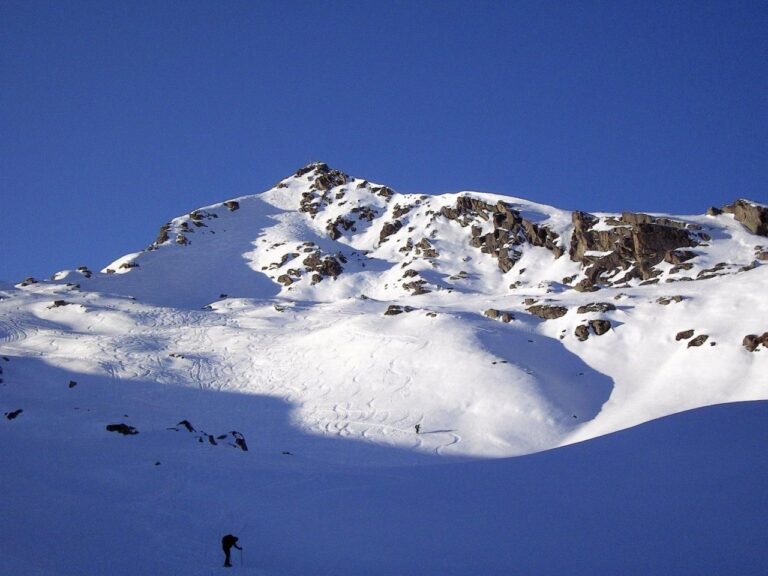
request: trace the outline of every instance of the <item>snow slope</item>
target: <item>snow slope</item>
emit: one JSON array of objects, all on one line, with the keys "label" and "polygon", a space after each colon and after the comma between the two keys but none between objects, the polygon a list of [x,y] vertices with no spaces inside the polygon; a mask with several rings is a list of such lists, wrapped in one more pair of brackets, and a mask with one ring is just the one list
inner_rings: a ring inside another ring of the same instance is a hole
[{"label": "snow slope", "polygon": [[[0,453],[2,457],[0,574],[209,574],[219,561],[216,541],[229,530],[244,537],[248,569],[254,574],[685,573],[761,573],[767,561],[755,544],[766,536],[758,517],[765,512],[765,402],[768,397],[768,343],[748,351],[743,337],[768,332],[768,268],[760,256],[768,242],[729,216],[652,216],[677,220],[699,238],[685,266],[655,263],[651,280],[612,281],[593,293],[573,289],[586,268],[568,256],[575,228],[570,212],[516,198],[469,192],[432,197],[400,194],[313,164],[266,192],[206,207],[168,222],[149,249],[124,256],[101,270],[61,271],[48,280],[0,286]],[[487,245],[511,210],[521,225],[496,252]],[[596,215],[595,232],[623,225],[616,215]],[[115,423],[133,426],[139,433],[123,436],[104,428]],[[692,408],[739,402],[683,414]],[[548,320],[533,305],[554,313]]]}]

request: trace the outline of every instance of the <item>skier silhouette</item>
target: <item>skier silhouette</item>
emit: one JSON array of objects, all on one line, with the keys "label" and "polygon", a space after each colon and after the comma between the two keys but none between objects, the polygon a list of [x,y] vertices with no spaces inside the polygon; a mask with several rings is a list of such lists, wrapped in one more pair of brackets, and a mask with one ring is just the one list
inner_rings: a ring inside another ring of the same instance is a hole
[{"label": "skier silhouette", "polygon": [[420,424],[416,424],[415,427],[416,434],[419,434],[420,432],[421,425]]},{"label": "skier silhouette", "polygon": [[230,553],[232,546],[242,551],[242,548],[236,544],[239,539],[235,535],[228,534],[223,537],[221,542],[225,557],[224,567],[231,567],[232,565],[230,561]]}]

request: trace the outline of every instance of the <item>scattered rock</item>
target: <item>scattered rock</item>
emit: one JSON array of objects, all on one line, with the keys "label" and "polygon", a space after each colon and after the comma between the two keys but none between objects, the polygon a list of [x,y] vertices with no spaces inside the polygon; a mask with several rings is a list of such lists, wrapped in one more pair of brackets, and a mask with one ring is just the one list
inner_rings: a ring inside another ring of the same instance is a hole
[{"label": "scattered rock", "polygon": [[577,291],[580,292],[594,292],[600,290],[600,287],[588,278],[584,278],[572,287]]},{"label": "scattered rock", "polygon": [[388,316],[396,315],[400,314],[404,312],[412,312],[415,308],[408,306],[394,305],[390,305],[384,313],[384,315],[390,315]]},{"label": "scattered rock", "polygon": [[287,274],[283,274],[283,275],[278,276],[277,281],[285,286],[289,286],[294,283],[295,280]]},{"label": "scattered rock", "polygon": [[185,428],[186,430],[190,432],[195,432],[196,430],[195,429],[188,420],[185,419],[176,424],[178,425],[176,426],[181,426]]},{"label": "scattered rock", "polygon": [[13,420],[19,416],[23,411],[22,409],[18,409],[13,411],[4,413],[5,417],[9,420]]},{"label": "scattered rock", "polygon": [[611,322],[607,320],[603,319],[598,319],[594,320],[590,320],[588,323],[593,332],[598,336],[602,335],[606,333],[610,330],[611,326]]},{"label": "scattered rock", "polygon": [[506,311],[501,311],[493,308],[485,310],[484,315],[489,318],[496,320],[499,320],[505,323],[510,323],[514,318],[513,313]]},{"label": "scattered rock", "polygon": [[568,308],[563,306],[549,305],[535,305],[527,308],[526,310],[532,314],[546,320],[559,318],[567,314]]},{"label": "scattered rock", "polygon": [[604,302],[597,302],[577,307],[577,314],[596,313],[602,313],[616,310],[616,306],[610,303]]},{"label": "scattered rock", "polygon": [[575,335],[579,341],[584,341],[588,339],[589,335],[589,329],[587,325],[580,325],[575,328]]},{"label": "scattered rock", "polygon": [[664,257],[664,261],[675,265],[679,265],[683,263],[696,257],[696,253],[692,251],[688,250],[683,250],[675,249],[667,252]]},{"label": "scattered rock", "polygon": [[342,232],[338,229],[340,227],[347,231],[354,228],[355,222],[342,216],[338,216],[336,219],[327,223],[326,229],[331,239],[336,240],[342,236]]},{"label": "scattered rock", "polygon": [[248,451],[248,449],[244,436],[240,433],[236,431],[232,431],[231,433],[234,438],[235,445],[244,451]]},{"label": "scattered rock", "polygon": [[686,340],[692,337],[694,333],[694,329],[690,329],[688,330],[682,331],[677,333],[675,337],[676,341],[684,340],[685,339]]},{"label": "scattered rock", "polygon": [[138,434],[138,430],[134,427],[126,424],[121,423],[119,424],[110,424],[106,426],[106,430],[112,432],[116,432],[123,435],[134,435]]},{"label": "scattered rock", "polygon": [[672,302],[678,303],[684,300],[684,296],[679,295],[668,297],[660,297],[655,301],[659,304],[664,305],[668,305]]},{"label": "scattered rock", "polygon": [[170,229],[171,225],[170,223],[165,223],[160,229],[157,237],[154,242],[154,246],[160,245],[166,242],[170,239],[168,233]]},{"label": "scattered rock", "polygon": [[50,309],[62,307],[70,305],[72,303],[65,301],[67,300],[55,300],[52,304],[52,305],[48,307]]},{"label": "scattered rock", "polygon": [[384,198],[388,201],[394,196],[394,191],[389,188],[385,186],[381,186],[377,187],[372,187],[371,190],[374,193]]},{"label": "scattered rock", "polygon": [[70,380],[68,384],[68,388],[72,389],[73,388],[77,386],[77,382],[73,380]]},{"label": "scattered rock", "polygon": [[415,250],[417,255],[421,255],[425,258],[435,258],[439,257],[439,252],[435,249],[427,238],[422,238],[419,242],[414,245]]},{"label": "scattered rock", "polygon": [[241,207],[240,206],[239,202],[232,200],[223,203],[228,209],[228,210],[232,212],[237,210]]},{"label": "scattered rock", "polygon": [[379,238],[379,242],[380,244],[386,241],[388,237],[394,234],[399,231],[403,227],[402,223],[398,220],[393,220],[395,221],[385,223],[380,233]]},{"label": "scattered rock", "polygon": [[694,338],[688,342],[688,347],[697,347],[702,345],[707,340],[709,336],[707,335],[699,335]]},{"label": "scattered rock", "polygon": [[330,277],[335,278],[343,272],[343,268],[335,256],[322,256],[319,249],[306,257],[303,261],[309,272],[316,272],[320,279],[324,277]]},{"label": "scattered rock", "polygon": [[419,295],[424,294],[432,292],[425,288],[426,280],[420,279],[407,283],[403,283],[403,288],[411,291],[412,295]]},{"label": "scattered rock", "polygon": [[760,345],[768,349],[768,332],[765,332],[760,336],[753,334],[748,335],[743,338],[742,344],[748,351],[753,352],[757,350]]}]

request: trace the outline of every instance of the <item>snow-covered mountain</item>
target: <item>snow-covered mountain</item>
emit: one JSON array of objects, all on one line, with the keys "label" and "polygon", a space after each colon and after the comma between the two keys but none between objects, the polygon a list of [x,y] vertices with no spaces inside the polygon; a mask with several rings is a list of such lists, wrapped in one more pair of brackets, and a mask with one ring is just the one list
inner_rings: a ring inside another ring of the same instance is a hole
[{"label": "snow-covered mountain", "polygon": [[[578,560],[563,531],[579,529],[581,513],[612,514],[614,519],[584,520],[587,533],[625,547],[630,543],[611,533],[625,505],[629,488],[663,487],[641,502],[668,507],[653,520],[635,509],[658,533],[632,550],[646,553],[673,527],[655,523],[696,507],[695,500],[680,502],[698,473],[707,495],[740,474],[752,474],[749,482],[728,484],[739,509],[717,502],[702,508],[707,519],[730,518],[727,552],[698,556],[722,567],[768,567],[766,557],[738,538],[765,535],[754,516],[768,507],[758,488],[768,472],[764,450],[742,435],[768,431],[766,402],[768,392],[768,206],[743,199],[701,215],[575,213],[512,197],[472,192],[436,196],[404,195],[315,162],[263,193],[207,206],[166,223],[148,249],[121,257],[101,271],[82,268],[0,287],[0,392],[3,512],[0,573],[208,574],[217,561],[216,534],[236,530],[253,542],[269,543],[247,569],[264,574],[507,574],[514,569],[529,573],[646,573],[671,564],[667,552],[642,565],[580,536],[579,545],[596,557]],[[530,454],[591,439],[694,408],[737,402],[540,455],[491,463],[476,460]],[[715,537],[708,527],[680,550],[701,553]],[[725,440],[696,443],[709,424],[719,427]],[[510,552],[506,538],[525,541],[526,551]],[[46,544],[46,557],[30,559],[39,538]],[[524,510],[531,532],[527,536],[515,510]],[[562,526],[553,520],[555,502],[565,516]],[[696,463],[684,472],[678,463],[692,458]]]}]

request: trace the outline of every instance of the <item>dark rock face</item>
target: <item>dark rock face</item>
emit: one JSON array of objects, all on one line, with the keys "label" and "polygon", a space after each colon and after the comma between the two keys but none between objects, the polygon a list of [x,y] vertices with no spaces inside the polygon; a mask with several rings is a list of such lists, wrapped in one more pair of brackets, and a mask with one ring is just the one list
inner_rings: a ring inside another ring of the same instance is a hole
[{"label": "dark rock face", "polygon": [[[650,280],[659,273],[652,268],[667,258],[672,259],[686,258],[688,251],[676,252],[681,248],[697,246],[703,237],[694,226],[664,218],[658,218],[643,214],[623,213],[620,218],[609,218],[604,222],[613,228],[593,229],[599,222],[598,218],[590,214],[578,211],[573,213],[572,220],[574,226],[569,253],[572,261],[580,262],[585,268],[586,280],[581,290],[585,291],[590,286],[623,282],[633,279]],[[589,255],[588,252],[600,252],[604,255]]]},{"label": "dark rock face", "polygon": [[753,334],[748,335],[743,338],[742,344],[749,352],[753,352],[757,350],[760,345],[768,349],[768,332],[765,332],[760,336]]},{"label": "dark rock face", "polygon": [[238,210],[240,207],[239,202],[232,200],[231,200],[229,201],[224,202],[224,207],[225,205],[228,209],[228,210],[232,212]]},{"label": "dark rock face", "polygon": [[735,219],[742,224],[753,233],[762,236],[768,236],[768,208],[762,207],[744,199],[739,199],[732,204],[724,206],[722,212],[733,214]]},{"label": "dark rock face", "polygon": [[563,306],[547,305],[535,305],[527,308],[526,310],[532,314],[546,320],[559,318],[563,316],[568,312],[568,308]]},{"label": "dark rock face", "polygon": [[688,339],[692,337],[694,333],[694,332],[693,328],[688,330],[682,331],[677,333],[675,338],[677,342],[684,339]]},{"label": "dark rock face", "polygon": [[123,435],[134,435],[138,434],[138,430],[134,427],[130,426],[126,424],[121,423],[119,424],[110,424],[106,426],[106,430],[112,432],[116,432]]}]

